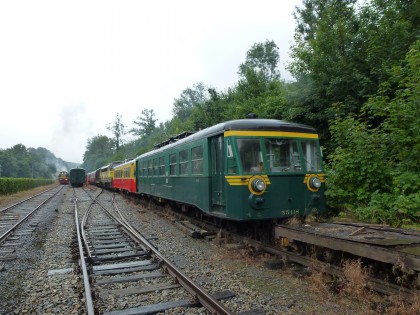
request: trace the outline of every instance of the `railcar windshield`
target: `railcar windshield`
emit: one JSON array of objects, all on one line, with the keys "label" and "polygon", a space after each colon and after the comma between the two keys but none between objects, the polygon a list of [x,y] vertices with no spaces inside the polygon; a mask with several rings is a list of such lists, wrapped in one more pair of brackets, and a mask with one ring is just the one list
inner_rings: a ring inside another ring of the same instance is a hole
[{"label": "railcar windshield", "polygon": [[237,139],[237,143],[239,154],[241,161],[242,165],[242,169],[244,173],[254,173],[263,171],[263,162],[261,150],[260,139]]},{"label": "railcar windshield", "polygon": [[[322,161],[317,140],[304,140],[284,138],[266,138],[262,139],[256,138],[237,138],[237,145],[243,173],[259,173],[263,172],[276,173],[305,172],[322,172]],[[264,147],[262,151],[262,143]],[[263,158],[263,151],[265,155]]]},{"label": "railcar windshield", "polygon": [[309,172],[321,172],[323,171],[322,166],[322,160],[320,152],[318,145],[318,142],[313,140],[306,140],[301,142],[303,154],[303,157],[306,169]]},{"label": "railcar windshield", "polygon": [[302,171],[302,165],[299,152],[297,140],[293,139],[272,138],[268,138],[264,140],[265,144],[267,161],[270,172],[297,172]]},{"label": "railcar windshield", "polygon": [[[322,161],[317,141],[313,140],[306,140],[298,142],[296,139],[268,138],[264,140],[268,167],[270,172],[298,172],[302,171],[311,172],[322,172]],[[299,146],[302,150],[302,156],[299,152]]]}]

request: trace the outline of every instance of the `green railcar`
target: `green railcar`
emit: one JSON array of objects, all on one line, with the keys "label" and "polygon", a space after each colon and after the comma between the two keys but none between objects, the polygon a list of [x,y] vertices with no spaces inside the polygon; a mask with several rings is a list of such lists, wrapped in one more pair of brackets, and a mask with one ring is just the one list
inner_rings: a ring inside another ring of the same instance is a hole
[{"label": "green railcar", "polygon": [[82,168],[74,168],[70,170],[69,175],[69,180],[70,184],[74,187],[79,187],[83,186],[83,185],[86,180],[86,173],[84,169]]},{"label": "green railcar", "polygon": [[272,219],[309,214],[314,212],[318,214],[325,211],[324,185],[325,179],[318,136],[314,128],[304,125],[275,120],[261,119],[245,119],[225,122],[192,134],[182,134],[157,146],[155,150],[139,156],[136,160],[136,174],[137,192],[159,198],[173,201],[186,206],[193,206],[210,215],[222,218],[241,221]]}]

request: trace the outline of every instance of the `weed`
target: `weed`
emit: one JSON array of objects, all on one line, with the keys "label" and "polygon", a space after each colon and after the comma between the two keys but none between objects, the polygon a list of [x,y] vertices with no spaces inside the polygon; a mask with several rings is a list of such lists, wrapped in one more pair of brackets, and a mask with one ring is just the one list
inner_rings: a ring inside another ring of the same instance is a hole
[{"label": "weed", "polygon": [[395,315],[405,314],[406,315],[413,315],[420,314],[420,296],[417,295],[412,298],[411,302],[404,301],[401,297],[391,297],[391,301],[390,306],[386,308],[385,312],[386,314]]},{"label": "weed", "polygon": [[348,260],[344,262],[343,267],[345,286],[344,284],[343,292],[348,295],[351,295],[357,297],[361,297],[365,296],[366,292],[367,276],[368,278],[369,273],[368,269],[362,267],[360,259],[358,260]]}]

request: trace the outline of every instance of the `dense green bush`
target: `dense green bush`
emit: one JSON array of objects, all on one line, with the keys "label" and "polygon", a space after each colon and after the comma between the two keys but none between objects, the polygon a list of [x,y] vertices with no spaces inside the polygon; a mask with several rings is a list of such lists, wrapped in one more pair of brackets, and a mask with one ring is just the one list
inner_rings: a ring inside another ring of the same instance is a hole
[{"label": "dense green bush", "polygon": [[53,179],[43,179],[21,178],[0,178],[0,195],[5,195],[15,193],[21,191],[32,189],[37,187],[52,184],[56,181]]},{"label": "dense green bush", "polygon": [[[328,194],[330,206],[349,211],[359,219],[366,220],[377,223],[386,223],[397,225],[404,223],[420,223],[420,94],[420,39],[411,48],[401,65],[392,68],[390,80],[382,84],[378,93],[365,104],[361,116],[351,115],[344,118],[338,118],[331,122],[330,129],[335,146],[335,150],[330,156],[330,165]],[[393,86],[398,88],[389,89]]]}]

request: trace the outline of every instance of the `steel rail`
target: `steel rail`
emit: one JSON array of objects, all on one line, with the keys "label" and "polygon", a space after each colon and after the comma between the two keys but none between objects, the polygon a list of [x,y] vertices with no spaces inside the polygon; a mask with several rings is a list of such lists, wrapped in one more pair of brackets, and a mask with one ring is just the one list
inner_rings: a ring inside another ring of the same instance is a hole
[{"label": "steel rail", "polygon": [[[37,194],[22,200],[16,203],[6,207],[7,208],[0,209],[0,213],[12,208],[24,202],[34,198],[43,194],[55,188],[60,185],[57,185],[51,188],[41,192]],[[63,186],[60,190],[65,186],[61,185]]]},{"label": "steel rail", "polygon": [[94,203],[95,202],[92,202],[82,219],[82,221],[80,225],[81,233],[81,237],[84,247],[86,251],[87,256],[90,257],[92,256],[91,251],[88,244],[85,229],[86,222],[91,210]]},{"label": "steel rail", "polygon": [[[83,277],[85,296],[87,312],[88,315],[95,315],[93,302],[91,289],[89,281],[89,277],[87,269],[83,250],[83,246],[81,238],[81,234],[79,226],[78,213],[77,199],[75,195],[74,201],[75,224],[76,226],[78,244],[80,260]],[[75,190],[74,193],[75,194]]]},{"label": "steel rail", "polygon": [[[105,209],[104,210],[126,230],[127,234],[128,233],[148,247],[155,257],[164,265],[164,269],[172,276],[204,307],[213,314],[224,315],[230,315],[235,314],[228,309],[208,292],[205,289],[198,285],[182,272],[159,252],[154,246],[131,226],[124,221],[119,219]],[[113,204],[116,205],[114,198]]]},{"label": "steel rail", "polygon": [[[175,278],[177,282],[193,296],[195,302],[199,303],[208,310],[211,314],[220,315],[232,315],[236,314],[229,310],[209,293],[200,286],[193,282],[188,276],[183,273],[174,265],[162,255],[159,251],[128,223],[119,211],[114,197],[112,201],[116,211],[122,219],[117,217],[110,212],[95,199],[94,202],[102,208],[109,216],[111,218],[119,224],[131,238],[141,245],[142,249],[152,253],[155,258],[163,265],[163,269],[174,278]],[[87,239],[84,239],[85,246],[88,246]],[[84,220],[85,224],[86,220]]]},{"label": "steel rail", "polygon": [[[342,268],[331,264],[292,252],[287,251],[259,241],[231,232],[227,231],[224,231],[235,240],[239,240],[252,247],[260,249],[275,256],[281,257],[284,261],[291,261],[306,267],[312,268],[315,270],[321,271],[333,276],[343,276],[344,273]],[[420,296],[420,290],[416,289],[411,289],[394,284],[368,275],[366,278],[367,282],[366,287],[372,290],[383,294],[390,295],[400,296],[407,301],[412,301],[416,296]],[[204,225],[206,229],[217,232],[212,225],[207,222],[200,221],[195,223]],[[180,213],[176,213],[176,216],[185,220],[196,221],[195,219]]]},{"label": "steel rail", "polygon": [[[1,243],[15,230],[33,215],[37,210],[51,199],[56,195],[62,190],[64,186],[63,186],[56,192],[45,200],[31,211],[23,218],[0,236],[0,243]],[[39,194],[34,196],[30,198],[25,199],[25,200],[14,205],[8,208],[3,209],[2,211],[5,210],[9,209],[23,202],[31,199],[34,197],[41,195],[42,193]],[[54,188],[52,188],[43,192],[44,193]]]}]

